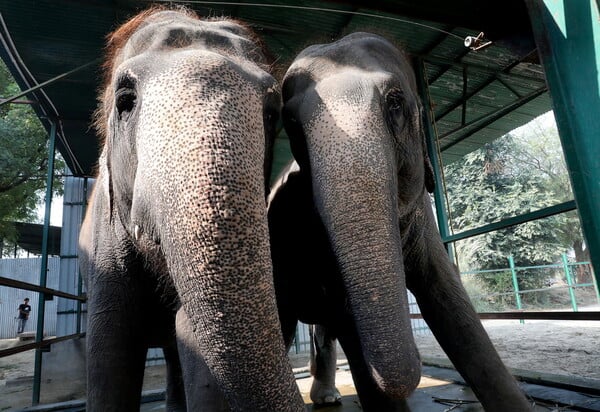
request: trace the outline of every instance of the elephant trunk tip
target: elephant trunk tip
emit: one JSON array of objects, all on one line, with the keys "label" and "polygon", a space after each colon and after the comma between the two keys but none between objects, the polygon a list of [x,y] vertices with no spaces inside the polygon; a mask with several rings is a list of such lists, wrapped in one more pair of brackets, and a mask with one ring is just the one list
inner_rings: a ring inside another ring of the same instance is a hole
[{"label": "elephant trunk tip", "polygon": [[421,377],[421,363],[418,357],[402,364],[389,376],[385,376],[379,373],[376,369],[372,369],[373,378],[383,393],[392,398],[397,399],[406,399],[412,394],[419,384]]}]

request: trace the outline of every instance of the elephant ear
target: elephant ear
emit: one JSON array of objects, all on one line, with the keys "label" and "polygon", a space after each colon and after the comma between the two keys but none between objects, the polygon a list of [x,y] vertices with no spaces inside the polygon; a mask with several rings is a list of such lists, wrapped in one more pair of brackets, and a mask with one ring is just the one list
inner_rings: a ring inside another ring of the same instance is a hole
[{"label": "elephant ear", "polygon": [[422,111],[422,106],[417,96],[410,93],[406,93],[401,89],[391,89],[386,96],[386,100],[389,108],[388,119],[393,129],[399,133],[406,127],[408,122],[409,133],[414,136],[421,136],[422,151],[424,164],[424,182],[426,190],[431,194],[434,190],[435,186],[434,171],[428,154],[427,147],[426,136],[424,131]]},{"label": "elephant ear", "polygon": [[279,91],[274,89],[270,89],[265,102],[263,112],[263,121],[265,136],[264,174],[265,190],[265,196],[268,197],[270,192],[271,186],[270,184],[273,165],[274,151],[274,145],[275,139],[280,129],[281,117],[281,111],[282,107],[281,98]]},{"label": "elephant ear", "polygon": [[291,104],[289,102],[283,107],[282,114],[282,119],[285,130],[289,138],[291,151],[294,158],[301,168],[307,171],[310,171],[310,163],[307,145],[303,127],[301,122],[295,118],[293,110],[290,109]]},{"label": "elephant ear", "polygon": [[425,184],[426,189],[429,193],[433,193],[435,187],[435,183],[434,172],[432,164],[428,155],[426,144],[426,138],[423,132],[423,148],[424,162]]},{"label": "elephant ear", "polygon": [[427,144],[427,137],[424,128],[423,123],[422,108],[419,103],[419,123],[418,125],[422,143],[423,150],[424,168],[424,180],[426,189],[429,193],[433,193],[435,186],[435,181],[434,170],[428,153]]},{"label": "elephant ear", "polygon": [[435,179],[434,170],[428,153],[427,144],[427,138],[423,122],[423,107],[421,103],[417,97],[417,114],[416,125],[418,129],[417,132],[421,137],[423,155],[424,163],[424,182],[426,190],[430,193],[433,193],[435,186]]}]

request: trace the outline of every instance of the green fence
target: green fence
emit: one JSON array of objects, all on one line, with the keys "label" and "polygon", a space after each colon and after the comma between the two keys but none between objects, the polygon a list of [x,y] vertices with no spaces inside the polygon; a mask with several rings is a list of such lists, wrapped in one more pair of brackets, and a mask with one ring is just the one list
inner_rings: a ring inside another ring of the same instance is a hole
[{"label": "green fence", "polygon": [[479,312],[517,310],[571,310],[576,313],[581,306],[588,306],[600,304],[600,294],[590,262],[569,262],[566,254],[563,255],[560,263],[532,266],[517,266],[512,256],[507,257],[508,268],[461,272],[461,276],[471,299]]}]

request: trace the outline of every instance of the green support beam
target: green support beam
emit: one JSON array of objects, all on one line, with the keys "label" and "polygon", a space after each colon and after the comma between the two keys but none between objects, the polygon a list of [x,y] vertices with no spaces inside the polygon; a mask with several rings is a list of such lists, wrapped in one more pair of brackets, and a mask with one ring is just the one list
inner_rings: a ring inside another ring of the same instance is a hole
[{"label": "green support beam", "polygon": [[546,74],[558,129],[586,242],[589,248],[596,279],[600,281],[600,141],[599,137],[600,125],[600,19],[597,0],[526,0],[538,52]]},{"label": "green support beam", "polygon": [[[48,258],[48,246],[51,206],[53,191],[54,165],[55,155],[56,129],[56,120],[52,120],[48,146],[48,160],[46,190],[45,207],[45,214],[42,241],[42,254],[39,286],[46,287]],[[40,400],[41,382],[42,352],[42,348],[38,346],[35,350],[34,369],[34,378],[32,394],[32,405],[38,405]],[[41,343],[44,337],[45,300],[53,298],[44,292],[40,292],[38,302],[38,311],[36,333],[36,343]]]}]

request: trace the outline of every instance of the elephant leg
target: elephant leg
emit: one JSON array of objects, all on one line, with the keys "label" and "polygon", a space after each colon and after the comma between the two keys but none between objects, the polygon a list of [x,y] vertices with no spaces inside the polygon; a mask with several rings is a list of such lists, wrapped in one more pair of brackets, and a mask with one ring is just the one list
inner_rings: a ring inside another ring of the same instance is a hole
[{"label": "elephant leg", "polygon": [[416,298],[424,319],[434,334],[441,347],[480,400],[486,411],[529,411],[531,408],[515,380],[502,362],[470,302],[466,292],[458,279],[433,275],[428,278],[427,285],[420,285],[411,289]]},{"label": "elephant leg", "polygon": [[166,412],[182,412],[186,411],[186,402],[182,370],[178,351],[176,345],[170,345],[162,349],[163,351],[166,363],[167,386],[166,393]]},{"label": "elephant leg", "polygon": [[335,386],[336,366],[337,361],[336,344],[336,337],[325,327],[321,325],[309,325],[311,344],[310,371],[313,378],[310,394],[311,399],[315,405],[328,405],[339,404],[341,401],[341,395]]},{"label": "elephant leg", "polygon": [[294,340],[296,333],[297,324],[298,324],[297,320],[289,318],[281,318],[281,323],[282,333],[286,350],[286,354],[289,351]]},{"label": "elephant leg", "polygon": [[206,363],[194,338],[191,321],[182,309],[177,312],[176,319],[176,326],[177,344],[182,373],[183,380],[188,411],[217,412],[226,412],[230,411],[229,406],[221,389]]},{"label": "elephant leg", "polygon": [[[530,411],[531,407],[516,381],[504,365],[485,330],[463,286],[456,269],[449,259],[441,241],[432,236],[421,237],[422,243],[413,249],[417,253],[427,252],[424,256],[408,255],[406,259],[407,269],[407,285],[415,296],[424,319],[434,334],[440,345],[456,368],[476,394],[486,411]],[[436,229],[430,227],[430,234]]]},{"label": "elephant leg", "polygon": [[365,361],[359,341],[359,337],[353,322],[346,321],[344,326],[337,335],[340,343],[349,363],[353,380],[362,409],[366,412],[411,412],[405,399],[395,399],[388,396],[381,391],[372,377],[371,368]]},{"label": "elephant leg", "polygon": [[137,300],[130,293],[115,290],[105,293],[97,288],[88,300],[88,325],[86,334],[87,348],[87,411],[130,411],[139,410],[147,350],[144,333],[136,307],[140,307]]}]

